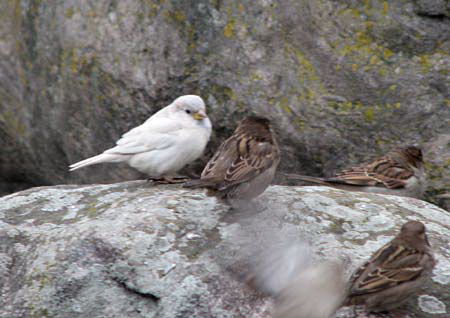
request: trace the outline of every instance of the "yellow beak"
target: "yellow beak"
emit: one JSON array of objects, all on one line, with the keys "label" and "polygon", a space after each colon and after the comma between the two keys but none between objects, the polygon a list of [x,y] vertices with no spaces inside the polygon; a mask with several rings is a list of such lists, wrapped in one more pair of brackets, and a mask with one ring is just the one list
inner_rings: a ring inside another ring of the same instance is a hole
[{"label": "yellow beak", "polygon": [[196,120],[201,120],[207,117],[205,113],[202,111],[198,111],[200,112],[197,112],[193,114],[193,118]]}]

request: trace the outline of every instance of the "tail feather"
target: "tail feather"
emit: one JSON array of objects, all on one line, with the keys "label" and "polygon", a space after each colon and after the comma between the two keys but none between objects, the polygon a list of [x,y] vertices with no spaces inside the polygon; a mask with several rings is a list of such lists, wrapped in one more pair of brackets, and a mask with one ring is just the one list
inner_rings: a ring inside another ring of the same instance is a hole
[{"label": "tail feather", "polygon": [[192,180],[185,183],[183,185],[184,188],[194,188],[192,189],[199,188],[211,188],[215,189],[217,186],[217,182],[211,181],[212,180],[199,179],[195,179],[197,180]]},{"label": "tail feather", "polygon": [[78,169],[84,167],[100,163],[109,162],[120,162],[124,160],[124,156],[119,154],[103,154],[105,153],[80,161],[69,166],[69,171],[73,171]]},{"label": "tail feather", "polygon": [[316,184],[327,185],[329,185],[327,181],[321,178],[314,177],[301,175],[295,174],[285,174],[286,178],[290,180],[299,180]]}]

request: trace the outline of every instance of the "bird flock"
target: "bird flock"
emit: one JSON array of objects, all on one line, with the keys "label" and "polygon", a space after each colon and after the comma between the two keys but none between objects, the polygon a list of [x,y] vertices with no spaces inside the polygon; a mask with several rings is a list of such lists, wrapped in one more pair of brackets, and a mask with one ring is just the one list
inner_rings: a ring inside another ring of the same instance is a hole
[{"label": "bird flock", "polygon": [[[280,161],[280,150],[270,122],[266,117],[249,116],[241,120],[232,135],[221,144],[204,168],[199,179],[189,180],[175,176],[178,171],[201,156],[211,136],[212,125],[207,115],[204,101],[197,95],[185,95],[178,98],[154,114],[141,125],[130,130],[117,141],[115,146],[95,156],[70,165],[70,171],[95,164],[124,162],[133,168],[149,176],[149,180],[162,183],[173,183],[184,182],[185,188],[205,188],[209,194],[237,209],[248,208],[253,199],[263,193],[273,180]],[[353,273],[345,285],[343,296],[334,300],[327,310],[313,309],[314,313],[302,314],[298,307],[307,308],[307,298],[299,296],[308,294],[305,281],[297,283],[279,295],[275,295],[280,305],[275,311],[276,317],[330,317],[339,306],[363,305],[371,312],[390,311],[398,307],[411,296],[417,293],[431,275],[436,262],[426,234],[424,223],[417,221],[410,221],[403,224],[397,236],[377,251]],[[387,154],[368,163],[349,168],[329,178],[318,178],[294,174],[286,174],[288,179],[353,191],[368,192],[422,198],[426,184],[422,151],[418,146],[407,146],[395,149]],[[326,269],[323,273],[310,275],[317,286],[332,270]],[[334,287],[329,283],[328,294]]]}]

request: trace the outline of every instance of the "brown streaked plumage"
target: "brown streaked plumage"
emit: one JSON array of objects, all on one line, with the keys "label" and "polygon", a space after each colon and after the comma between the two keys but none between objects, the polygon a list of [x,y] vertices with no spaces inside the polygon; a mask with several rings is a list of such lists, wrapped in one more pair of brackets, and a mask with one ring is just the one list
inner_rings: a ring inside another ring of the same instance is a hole
[{"label": "brown streaked plumage", "polygon": [[422,198],[426,185],[425,174],[421,148],[414,146],[409,146],[396,149],[388,154],[373,161],[367,164],[360,165],[343,171],[335,176],[330,178],[318,178],[293,174],[286,175],[289,179],[300,180],[351,191],[370,192],[412,197],[418,198]]},{"label": "brown streaked plumage", "polygon": [[415,221],[409,221],[403,225],[399,234],[391,241],[375,252],[371,258],[354,272],[349,282],[348,294],[344,305],[365,305],[369,311],[378,312],[391,310],[399,306],[409,297],[417,293],[423,285],[424,281],[430,277],[436,262],[425,232],[425,227],[421,222]]},{"label": "brown streaked plumage", "polygon": [[200,179],[186,183],[184,187],[189,187],[193,188],[204,187],[210,190],[209,194],[214,195],[231,203],[230,201],[243,201],[250,200],[261,194],[269,185],[273,179],[280,160],[280,154],[277,142],[273,133],[268,119],[254,116],[250,116],[241,121],[232,136],[222,143],[217,151],[204,168]]}]

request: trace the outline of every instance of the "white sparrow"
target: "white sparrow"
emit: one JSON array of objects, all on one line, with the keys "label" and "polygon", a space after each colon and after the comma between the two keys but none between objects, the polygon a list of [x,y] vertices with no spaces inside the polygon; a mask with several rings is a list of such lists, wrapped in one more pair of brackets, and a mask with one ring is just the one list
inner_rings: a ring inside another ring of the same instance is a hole
[{"label": "white sparrow", "polygon": [[365,305],[368,310],[374,312],[389,311],[399,306],[409,297],[417,293],[426,281],[431,275],[436,262],[425,232],[425,228],[424,224],[418,221],[409,221],[403,225],[399,234],[391,241],[375,252],[369,260],[356,270],[350,279],[345,305]]},{"label": "white sparrow", "polygon": [[280,160],[280,151],[269,121],[268,119],[254,116],[249,116],[241,121],[231,137],[224,141],[205,167],[199,180],[194,180],[185,184],[185,187],[189,187],[193,188],[204,187],[210,190],[207,194],[216,196],[234,206],[234,203],[249,201],[264,192],[274,178],[276,170]]},{"label": "white sparrow", "polygon": [[361,165],[345,170],[333,177],[327,178],[318,178],[293,174],[287,174],[288,179],[296,180],[300,180],[351,191],[369,192],[411,197],[420,198],[422,197],[426,187],[426,177],[424,169],[422,153],[421,148],[414,146],[409,146],[396,149],[384,156],[377,159],[370,163]]},{"label": "white sparrow", "polygon": [[205,104],[199,96],[193,95],[186,95],[177,98],[169,105],[155,113],[141,125],[134,128],[127,132],[117,141],[116,146],[105,151],[101,154],[70,165],[70,171],[94,164],[110,162],[125,162],[130,166],[154,179],[162,178],[168,181],[173,181],[168,177],[201,156],[209,140],[212,128],[211,123],[206,114]]}]

